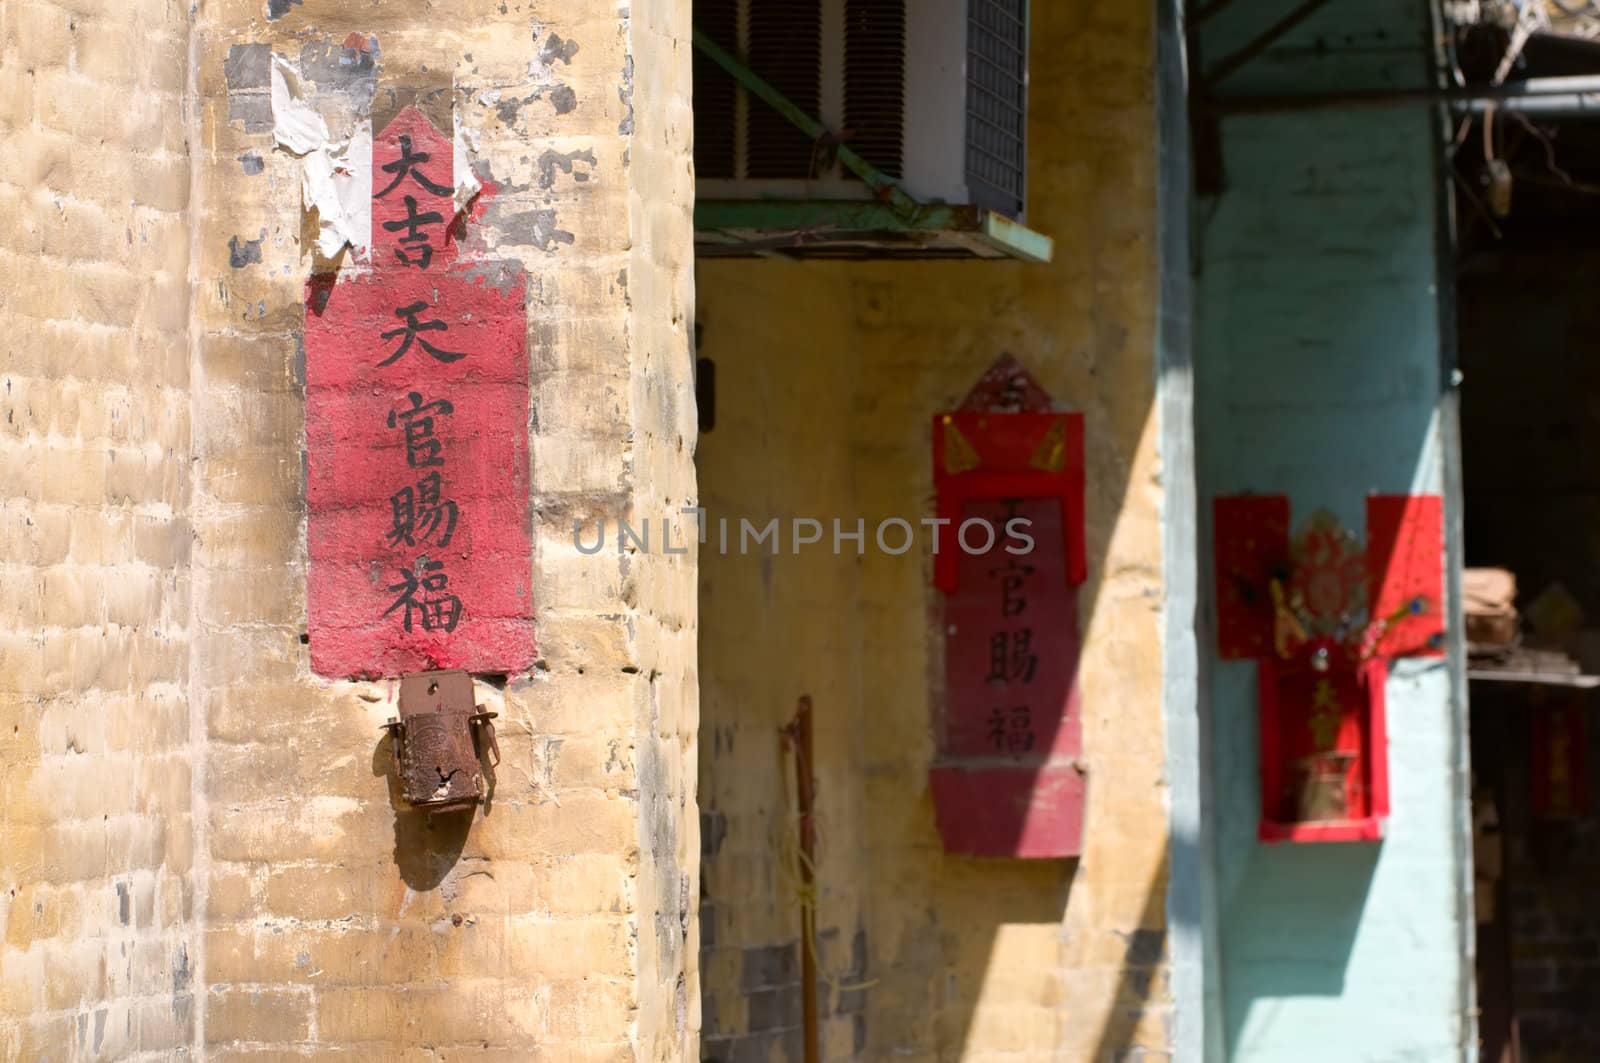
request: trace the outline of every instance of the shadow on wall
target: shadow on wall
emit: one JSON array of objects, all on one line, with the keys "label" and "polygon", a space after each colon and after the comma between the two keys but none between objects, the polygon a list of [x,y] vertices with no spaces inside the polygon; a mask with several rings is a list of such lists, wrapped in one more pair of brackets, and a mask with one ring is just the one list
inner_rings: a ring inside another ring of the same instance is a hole
[{"label": "shadow on wall", "polygon": [[[1225,905],[1222,924],[1235,928],[1224,946],[1226,969],[1226,1041],[1233,1058],[1274,1058],[1270,1042],[1262,1046],[1248,1031],[1281,1037],[1275,1025],[1296,1020],[1280,1014],[1286,1001],[1319,998],[1324,1005],[1335,1006],[1346,995],[1351,956],[1368,903],[1380,845],[1338,843],[1261,847],[1249,858],[1240,889]],[[1249,934],[1240,933],[1238,927],[1248,924]]]},{"label": "shadow on wall", "polygon": [[[1167,881],[1170,859],[1163,857],[1145,890],[1137,929],[1126,934],[1126,943],[1114,992],[1114,1006],[1106,1012],[1092,1053],[1084,1058],[1095,1061],[1137,1058],[1131,1051],[1141,1043],[1147,1043],[1148,1039],[1140,1036],[1140,1029],[1152,1013],[1150,1007],[1168,994],[1168,988],[1161,982],[1168,941],[1167,931],[1162,928],[1167,898]],[[1170,1027],[1166,1032],[1170,1040]]]},{"label": "shadow on wall", "polygon": [[[1378,858],[1379,845],[1352,843],[1259,846],[1250,857],[1238,889],[1228,903],[1225,919],[1234,923],[1248,921],[1253,927],[1249,940],[1240,942],[1230,960],[1236,977],[1227,988],[1245,1000],[1267,997],[1338,996],[1344,992],[1351,951],[1365,908]],[[1244,1018],[1245,1009],[1234,1009],[1229,1034],[1236,1033]]]},{"label": "shadow on wall", "polygon": [[[394,861],[402,879],[411,890],[421,892],[433,890],[443,883],[460,858],[478,811],[478,807],[441,813],[433,813],[412,808],[404,799],[395,768],[391,739],[386,735],[376,743],[371,760],[372,775],[386,779],[390,805],[394,815]],[[483,815],[490,814],[491,804],[483,804]]]}]

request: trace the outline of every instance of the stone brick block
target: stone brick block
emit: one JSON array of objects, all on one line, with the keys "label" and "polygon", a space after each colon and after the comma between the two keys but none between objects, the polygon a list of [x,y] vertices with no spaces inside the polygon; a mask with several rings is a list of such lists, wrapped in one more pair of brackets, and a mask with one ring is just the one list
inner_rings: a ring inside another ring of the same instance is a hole
[{"label": "stone brick block", "polygon": [[[592,705],[616,703],[613,699],[635,688],[635,680],[621,668],[639,668],[630,618],[618,613],[598,614],[565,610],[555,605],[541,610],[539,644],[545,668],[537,671],[525,682],[526,695],[541,712],[547,707],[554,717],[548,727],[557,733],[584,728],[563,726],[571,713],[585,714],[593,722]],[[568,686],[578,687],[569,694]],[[574,676],[584,677],[575,683]]]},{"label": "stone brick block", "polygon": [[208,981],[213,987],[240,983],[262,985],[289,985],[305,981],[307,973],[296,961],[297,954],[303,950],[298,943],[245,926],[241,927],[227,927],[211,924],[204,932]]},{"label": "stone brick block", "polygon": [[540,969],[554,978],[593,976],[624,977],[631,971],[629,927],[621,918],[552,919],[520,918],[509,921],[505,929],[507,944],[506,956],[513,969]]},{"label": "stone brick block", "polygon": [[227,867],[214,872],[208,877],[205,916],[214,925],[223,926],[251,919],[262,910],[258,900],[257,875],[248,871]]},{"label": "stone brick block", "polygon": [[207,575],[203,592],[208,600],[216,603],[210,620],[218,625],[245,625],[271,623],[281,626],[296,625],[304,613],[305,592],[298,567],[281,565],[264,567],[239,568]]},{"label": "stone brick block", "polygon": [[74,42],[74,20],[70,12],[43,0],[24,0],[9,10],[4,42],[8,49],[15,48],[39,68],[66,68]]},{"label": "stone brick block", "polygon": [[551,742],[549,757],[549,783],[558,790],[595,789],[605,790],[631,787],[634,779],[632,750],[627,739],[616,737],[576,735]]},{"label": "stone brick block", "polygon": [[493,859],[525,859],[531,856],[625,853],[635,847],[637,804],[631,797],[581,792],[535,803],[501,805],[479,823],[473,835],[474,850]]},{"label": "stone brick block", "polygon": [[320,1036],[333,1043],[387,1042],[416,1043],[427,1038],[440,1041],[497,1040],[507,1024],[500,990],[480,982],[463,984],[452,989],[414,987],[331,989],[317,993],[317,1022]]},{"label": "stone brick block", "polygon": [[555,1040],[582,1041],[592,1036],[592,1032],[624,1028],[636,1003],[634,992],[627,982],[595,977],[578,980],[551,981],[539,1021],[539,1031]]},{"label": "stone brick block", "polygon": [[327,864],[323,865],[274,868],[265,877],[265,901],[261,913],[275,917],[335,922],[357,918],[374,911],[396,911],[405,900],[406,888],[391,869],[378,867],[356,868]]},{"label": "stone brick block", "polygon": [[282,803],[269,800],[261,804],[210,807],[212,857],[240,862],[262,861],[283,862],[305,859],[333,860],[350,848],[369,849],[393,844],[393,814],[387,804],[329,795],[312,797],[298,803],[292,810],[285,809]]},{"label": "stone brick block", "polygon": [[278,1043],[304,1041],[309,1035],[312,1010],[312,996],[309,991],[288,990],[236,989],[213,989],[204,995],[207,1044],[224,1044],[241,1041]]},{"label": "stone brick block", "polygon": [[130,1005],[131,1018],[136,1044],[140,1050],[152,1052],[167,1052],[176,1046],[189,1045],[193,1038],[194,1010],[191,997],[187,993],[133,1001]]}]

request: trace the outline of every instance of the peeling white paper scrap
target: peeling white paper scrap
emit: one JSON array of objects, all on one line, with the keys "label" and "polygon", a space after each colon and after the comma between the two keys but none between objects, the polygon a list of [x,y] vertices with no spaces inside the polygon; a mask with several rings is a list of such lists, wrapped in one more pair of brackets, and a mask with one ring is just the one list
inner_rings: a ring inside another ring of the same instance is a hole
[{"label": "peeling white paper scrap", "polygon": [[319,219],[317,249],[323,257],[332,259],[347,242],[359,258],[369,253],[371,233],[372,157],[372,131],[370,122],[362,122],[347,141],[324,145],[307,154],[302,163],[303,202],[306,209],[316,208]]},{"label": "peeling white paper scrap", "polygon": [[305,100],[298,72],[281,56],[274,54],[272,58],[271,83],[271,103],[276,143],[296,155],[302,156],[325,145],[329,138],[329,130],[322,116]]},{"label": "peeling white paper scrap", "polygon": [[455,183],[453,201],[457,215],[465,210],[483,187],[473,171],[463,116],[458,109],[453,118],[454,133],[453,144],[453,171]]}]

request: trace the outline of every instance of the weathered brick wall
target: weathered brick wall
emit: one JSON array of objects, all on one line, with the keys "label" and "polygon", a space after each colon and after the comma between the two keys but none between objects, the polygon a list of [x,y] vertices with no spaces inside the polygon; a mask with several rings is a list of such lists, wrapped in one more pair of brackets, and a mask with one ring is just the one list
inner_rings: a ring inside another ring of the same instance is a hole
[{"label": "weathered brick wall", "polygon": [[[871,712],[859,699],[868,618],[863,611],[860,561],[831,555],[831,519],[853,528],[858,506],[851,490],[851,408],[857,391],[851,293],[843,271],[777,263],[703,263],[699,270],[701,354],[715,360],[717,380],[716,428],[701,439],[701,497],[713,526],[701,556],[704,742],[701,769],[703,888],[702,894],[704,1058],[722,1063],[761,1059],[780,1044],[789,1061],[801,1059],[801,992],[793,757],[783,753],[778,731],[792,720],[800,694],[813,696],[818,814],[819,946],[825,951],[821,968],[838,982],[821,995],[824,1058],[857,1059],[867,1046],[863,960],[871,953],[865,909],[869,878],[865,847],[884,842],[865,824],[863,735]],[[756,544],[740,556],[741,518],[758,528],[774,517],[785,530],[796,516],[823,520],[826,541],[794,555],[786,540],[778,557]],[[718,522],[729,521],[729,553],[720,552]]]},{"label": "weathered brick wall", "polygon": [[[657,6],[632,18],[603,3],[534,7],[483,0],[424,16],[407,4],[358,9],[311,0],[266,23],[257,2],[209,7],[200,46],[205,145],[200,260],[201,379],[197,383],[198,611],[203,620],[196,685],[208,725],[206,862],[205,1040],[219,1060],[268,1049],[343,1048],[355,1058],[408,1059],[447,1049],[452,1058],[675,1059],[693,1042],[692,850],[694,709],[692,559],[576,552],[571,523],[618,518],[693,494],[688,366],[687,71],[682,58],[688,4]],[[336,47],[352,31],[377,40],[376,92],[453,83],[454,112],[476,173],[495,188],[468,248],[485,257],[521,261],[529,276],[535,601],[543,658],[535,674],[479,687],[479,699],[498,711],[503,753],[492,805],[464,834],[393,809],[383,778],[390,757],[377,728],[394,711],[386,685],[323,681],[310,673],[306,651],[298,335],[310,257],[303,243],[298,163],[243,119],[264,86],[238,63],[236,47],[261,44],[300,62],[317,105],[337,110],[366,91],[306,66],[310,46]],[[233,238],[260,248],[242,265],[229,250]],[[552,152],[577,160],[574,171],[540,164]]]},{"label": "weathered brick wall", "polygon": [[[6,363],[0,447],[5,593],[3,926],[0,1056],[198,1055],[217,1060],[334,1053],[353,1059],[673,1059],[693,1056],[696,1032],[694,556],[578,554],[571,522],[643,517],[694,498],[686,3],[653,5],[635,18],[611,5],[453,4],[446,11],[313,0],[105,6],[9,3],[3,11],[6,147],[1,311],[20,343]],[[299,74],[303,96],[337,129],[361,117],[376,91],[438,88],[458,117],[468,160],[489,190],[469,253],[520,262],[529,274],[533,575],[542,659],[531,675],[479,681],[478,699],[500,713],[502,761],[492,804],[466,831],[395,807],[380,724],[395,712],[391,684],[330,681],[312,674],[306,642],[303,312],[315,224],[302,210],[300,161],[274,145],[268,71],[275,52]],[[340,62],[349,33],[376,44],[373,64]]]},{"label": "weathered brick wall", "polygon": [[798,1055],[797,891],[782,865],[794,806],[776,735],[803,692],[815,697],[819,817],[819,938],[824,960],[824,1058],[923,1060],[1167,1058],[1170,1013],[1165,945],[1167,793],[1163,779],[1160,520],[1162,468],[1156,451],[1154,30],[1150,5],[1107,2],[1033,5],[1029,223],[1057,240],[1053,264],[702,262],[699,274],[701,353],[717,363],[717,423],[701,442],[701,487],[711,516],[821,520],[931,516],[930,414],[953,407],[1001,352],[1015,355],[1059,400],[1086,414],[1089,582],[1079,592],[1086,641],[1080,671],[1089,790],[1084,856],[1077,863],[969,860],[943,854],[928,793],[939,641],[930,622],[938,603],[925,553],[833,557],[825,545],[775,557],[702,554],[703,797],[706,1055],[725,1062]]},{"label": "weathered brick wall", "polygon": [[20,0],[0,6],[0,320],[8,340],[0,365],[0,814],[0,1059],[175,1059],[189,1043],[194,1020],[190,705],[185,692],[190,650],[189,349],[187,341],[190,179],[183,106],[188,23],[184,7],[172,3]]}]

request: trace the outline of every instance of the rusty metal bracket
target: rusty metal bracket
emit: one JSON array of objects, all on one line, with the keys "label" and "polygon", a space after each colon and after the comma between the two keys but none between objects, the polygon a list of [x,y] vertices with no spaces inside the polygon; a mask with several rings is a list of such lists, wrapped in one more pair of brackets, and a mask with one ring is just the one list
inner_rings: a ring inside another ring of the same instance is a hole
[{"label": "rusty metal bracket", "polygon": [[[480,711],[469,717],[469,723],[472,725],[475,751],[480,758],[490,756],[490,768],[500,765],[501,756],[493,720],[498,713]],[[486,740],[488,744],[487,752],[483,744]],[[481,706],[476,707],[481,710]]]},{"label": "rusty metal bracket", "polygon": [[492,720],[498,715],[475,704],[471,676],[463,670],[418,673],[400,678],[399,717],[390,719],[383,727],[391,737],[395,763],[405,800],[415,807],[433,812],[452,811],[475,807],[485,796],[483,758],[490,756],[490,768],[500,763],[500,752]]}]

